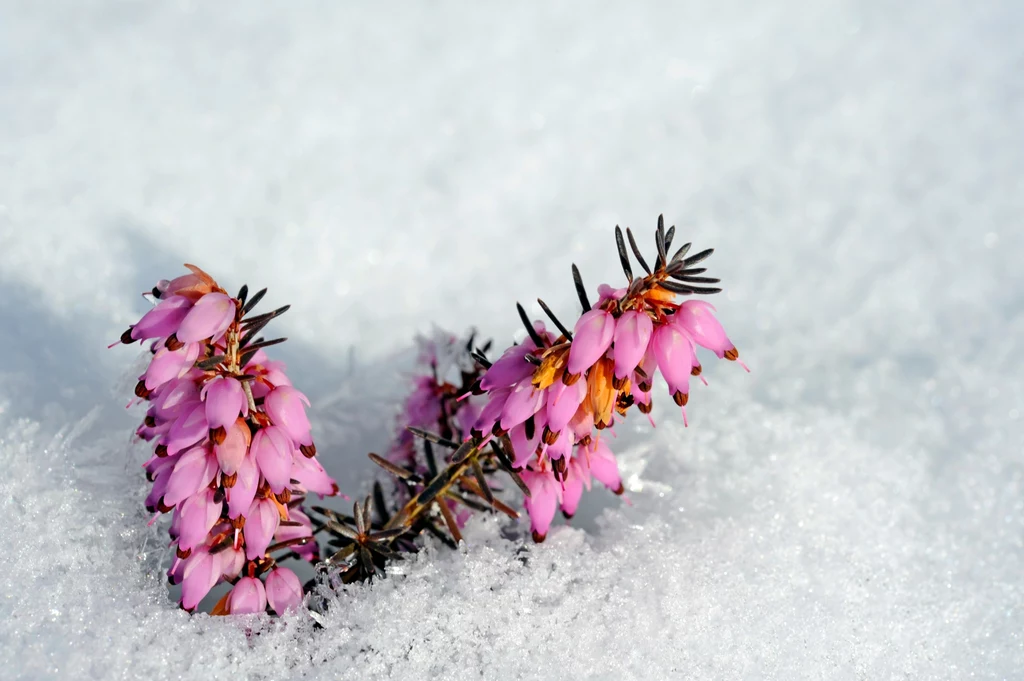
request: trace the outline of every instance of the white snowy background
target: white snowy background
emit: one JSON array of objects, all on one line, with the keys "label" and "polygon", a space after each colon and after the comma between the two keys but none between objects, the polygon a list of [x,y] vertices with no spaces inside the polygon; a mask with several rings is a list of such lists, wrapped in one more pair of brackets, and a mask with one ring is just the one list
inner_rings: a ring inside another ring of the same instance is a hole
[{"label": "white snowy background", "polygon": [[[5,679],[581,678],[618,679],[1024,679],[1024,383],[1019,365],[1024,329],[1024,46],[1024,10],[1018,2],[816,2],[536,3],[156,3],[79,1],[0,3],[0,675]],[[435,323],[459,331],[471,325],[506,344],[519,327],[513,303],[542,297],[566,318],[578,309],[568,269],[576,261],[588,286],[621,281],[611,228],[631,225],[648,253],[659,212],[698,248],[717,248],[709,266],[727,290],[713,302],[754,374],[729,363],[705,363],[711,387],[694,386],[687,430],[665,396],[656,399],[656,431],[636,412],[617,440],[632,507],[601,491],[591,493],[581,519],[525,551],[489,519],[471,526],[466,551],[430,550],[384,583],[350,588],[317,631],[306,616],[270,623],[187,616],[170,601],[162,572],[163,536],[145,526],[142,449],[129,438],[140,414],[125,412],[137,348],[105,349],[146,307],[139,293],[193,261],[231,288],[269,286],[267,305],[293,304],[274,329],[292,339],[276,352],[311,398],[321,460],[348,493],[359,493],[374,473],[364,453],[387,446],[415,336]]]}]

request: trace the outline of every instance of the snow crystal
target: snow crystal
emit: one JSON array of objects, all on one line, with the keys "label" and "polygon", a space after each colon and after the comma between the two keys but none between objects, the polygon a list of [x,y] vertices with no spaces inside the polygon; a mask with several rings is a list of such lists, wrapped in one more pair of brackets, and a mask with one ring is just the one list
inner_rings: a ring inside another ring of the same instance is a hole
[{"label": "snow crystal", "polygon": [[[596,5],[524,3],[506,9],[442,2],[401,6],[78,2],[0,3],[0,556],[0,661],[3,678],[307,678],[908,679],[1016,678],[1024,666],[1024,384],[1017,364],[1023,333],[1024,94],[1020,84],[1022,10],[1016,3],[750,2]],[[375,473],[364,454],[386,449],[415,352],[412,339],[435,323],[458,333],[471,326],[500,343],[519,330],[513,303],[542,297],[563,318],[576,308],[568,264],[576,261],[589,288],[619,279],[611,228],[632,226],[646,251],[661,212],[695,248],[716,247],[709,274],[723,278],[718,313],[754,373],[707,361],[708,386],[694,385],[687,429],[657,386],[654,431],[638,413],[616,434],[629,504],[601,490],[586,495],[578,517],[535,547],[497,517],[473,520],[462,551],[432,547],[379,583],[347,587],[321,617],[237,620],[185,615],[171,602],[163,574],[166,540],[142,510],[144,449],[129,440],[137,414],[125,412],[130,348],[105,349],[144,308],[138,293],[192,261],[229,286],[270,287],[266,305],[293,304],[275,328],[291,340],[273,349],[311,400],[319,456],[347,493],[360,493]]]}]

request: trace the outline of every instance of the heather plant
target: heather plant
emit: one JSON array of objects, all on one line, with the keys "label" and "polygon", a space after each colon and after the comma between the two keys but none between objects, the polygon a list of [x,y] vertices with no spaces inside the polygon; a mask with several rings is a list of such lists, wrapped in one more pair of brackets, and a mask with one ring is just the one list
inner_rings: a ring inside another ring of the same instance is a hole
[{"label": "heather plant", "polygon": [[318,462],[305,407],[310,403],[291,383],[281,362],[270,360],[264,349],[285,339],[263,340],[258,333],[289,307],[251,316],[266,288],[249,297],[246,286],[233,298],[200,268],[186,264],[191,273],[157,284],[149,294],[157,304],[121,336],[122,344],[150,341],[150,360],[134,391],[137,399],[149,405],[137,436],[154,444],[154,455],[143,465],[152,486],[145,503],[154,516],[171,513],[170,542],[175,554],[167,576],[172,584],[181,584],[181,607],[190,611],[220,582],[230,582],[233,588],[213,607],[214,614],[263,612],[268,606],[278,615],[302,602],[303,590],[296,573],[278,563],[289,555],[314,562],[320,558],[311,521],[302,508],[307,494],[335,495],[339,489]]},{"label": "heather plant", "polygon": [[[520,490],[534,542],[544,542],[557,510],[570,519],[595,480],[619,496],[624,490],[618,463],[606,437],[634,406],[651,421],[654,380],[659,371],[686,426],[691,376],[707,383],[697,353],[698,346],[745,367],[709,303],[696,298],[721,291],[699,265],[714,252],[710,248],[689,256],[690,242],[669,255],[675,233],[659,216],[652,267],[642,255],[631,231],[615,228],[616,243],[626,282],[621,288],[600,284],[593,304],[575,264],[572,273],[582,312],[570,330],[540,298],[537,302],[558,333],[516,305],[527,336],[489,360],[490,341],[477,348],[473,332],[462,338],[441,330],[419,340],[419,364],[386,455],[368,455],[392,477],[389,483],[374,482],[371,495],[354,503],[351,515],[319,505],[304,506],[309,494],[336,495],[339,489],[318,463],[305,409],[310,401],[290,383],[283,364],[270,360],[263,350],[285,339],[262,340],[258,332],[288,307],[250,317],[264,290],[248,299],[246,286],[232,298],[199,268],[172,281],[161,281],[150,294],[158,304],[123,334],[121,342],[151,341],[152,360],[136,387],[137,398],[150,404],[138,436],[154,443],[154,456],[144,465],[153,486],[145,504],[153,513],[172,513],[170,536],[176,555],[169,571],[170,582],[182,585],[181,607],[191,611],[217,582],[228,581],[234,586],[212,610],[216,614],[284,611],[301,603],[305,594],[294,572],[278,564],[287,554],[313,562],[329,587],[384,576],[389,563],[417,550],[425,533],[454,548],[462,539],[462,529],[473,512],[498,512],[519,519],[511,489]],[[315,536],[327,534],[327,557],[322,558]],[[644,274],[635,277],[626,242]]]}]

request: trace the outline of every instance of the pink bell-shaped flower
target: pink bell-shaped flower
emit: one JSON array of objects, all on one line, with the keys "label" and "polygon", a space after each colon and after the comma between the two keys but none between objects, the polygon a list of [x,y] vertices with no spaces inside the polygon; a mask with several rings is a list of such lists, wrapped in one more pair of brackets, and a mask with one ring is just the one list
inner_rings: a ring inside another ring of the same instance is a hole
[{"label": "pink bell-shaped flower", "polygon": [[183,561],[181,573],[181,606],[186,610],[192,611],[220,579],[221,573],[220,569],[221,565],[218,556],[210,553],[208,548],[204,545],[194,549],[189,557]]},{"label": "pink bell-shaped flower", "polygon": [[501,429],[507,431],[513,427],[524,422],[539,411],[544,404],[545,392],[534,387],[529,378],[522,380],[513,387],[511,392],[503,407],[500,422]]},{"label": "pink bell-shaped flower", "polygon": [[221,471],[226,475],[234,475],[238,469],[249,450],[251,435],[249,427],[243,419],[239,418],[228,428],[222,443],[213,446]]},{"label": "pink bell-shaped flower", "polygon": [[614,375],[616,379],[623,380],[639,365],[645,354],[653,331],[653,322],[646,313],[630,310],[623,313],[616,322],[614,338],[613,358],[614,362]]},{"label": "pink bell-shaped flower", "polygon": [[523,344],[509,347],[503,355],[488,368],[481,378],[480,385],[482,389],[488,391],[498,388],[505,388],[517,383],[533,374],[535,366],[526,361],[525,357],[532,349]]},{"label": "pink bell-shaped flower", "polygon": [[228,597],[227,604],[230,614],[253,614],[265,612],[268,601],[268,595],[262,582],[254,577],[243,577],[236,582]]},{"label": "pink bell-shaped flower", "polygon": [[234,320],[237,308],[234,301],[224,293],[214,292],[205,295],[196,302],[182,321],[176,333],[177,339],[183,343],[190,343],[210,338],[215,338],[224,332]]},{"label": "pink bell-shaped flower", "polygon": [[183,454],[176,463],[167,483],[167,488],[164,494],[163,501],[166,506],[173,507],[184,500],[210,484],[216,474],[217,468],[216,460],[205,447],[197,447]]},{"label": "pink bell-shaped flower", "polygon": [[247,559],[252,560],[263,556],[271,542],[280,522],[278,507],[272,499],[256,499],[246,515],[246,520],[243,532],[245,539]]},{"label": "pink bell-shaped flower", "polygon": [[536,542],[543,542],[551,525],[558,504],[559,484],[554,478],[550,471],[542,472],[527,470],[520,474],[530,491],[530,496],[524,499],[524,505],[530,518],[531,526],[531,531]]},{"label": "pink bell-shaped flower", "polygon": [[291,386],[278,386],[265,396],[264,407],[274,424],[282,428],[297,445],[312,445],[313,441],[310,435],[311,426],[305,412],[304,403],[307,407],[311,404],[305,395]]},{"label": "pink bell-shaped flower", "polygon": [[270,605],[274,612],[281,615],[290,610],[295,609],[301,606],[303,595],[302,586],[294,572],[287,568],[278,567],[268,573],[266,579],[266,595]]},{"label": "pink bell-shaped flower", "polygon": [[215,429],[221,427],[226,428],[240,416],[248,416],[248,401],[241,383],[236,379],[229,377],[217,376],[205,385],[201,392],[201,396],[205,403],[206,416],[210,429]]},{"label": "pink bell-shaped flower", "polygon": [[192,306],[192,302],[183,296],[171,296],[162,300],[141,318],[139,322],[132,326],[130,335],[132,339],[141,340],[156,338],[165,338],[175,333]]},{"label": "pink bell-shaped flower", "polygon": [[187,551],[192,549],[204,542],[208,534],[220,517],[223,503],[214,501],[215,491],[208,488],[191,496],[182,503],[178,509],[179,519],[179,528],[178,545],[181,550]]},{"label": "pink bell-shaped flower", "polygon": [[617,494],[621,494],[624,490],[616,459],[611,451],[602,439],[598,439],[589,446],[584,454],[588,459],[589,474]]},{"label": "pink bell-shaped flower", "polygon": [[251,453],[244,457],[237,468],[237,477],[233,486],[227,489],[226,493],[228,502],[228,518],[234,519],[248,512],[252,504],[259,486],[260,474],[258,465]]},{"label": "pink bell-shaped flower", "polygon": [[680,305],[679,309],[673,317],[672,322],[684,330],[693,340],[697,344],[712,351],[720,358],[736,359],[737,354],[735,347],[728,338],[724,329],[714,315],[715,307],[709,303],[699,300],[687,300]]},{"label": "pink bell-shaped flower", "polygon": [[689,381],[694,363],[695,355],[690,338],[678,326],[671,324],[663,324],[653,333],[652,346],[658,366],[668,385],[669,390],[678,405],[685,405],[688,399]]},{"label": "pink bell-shaped flower", "polygon": [[275,494],[281,493],[290,482],[293,457],[295,446],[292,439],[280,425],[259,429],[253,437],[250,450],[256,461],[264,478]]},{"label": "pink bell-shaped flower", "polygon": [[601,358],[611,345],[614,337],[615,327],[615,320],[609,312],[595,308],[584,313],[577,322],[574,329],[574,337],[570,346],[568,362],[566,369],[570,375],[580,374],[585,371]]}]

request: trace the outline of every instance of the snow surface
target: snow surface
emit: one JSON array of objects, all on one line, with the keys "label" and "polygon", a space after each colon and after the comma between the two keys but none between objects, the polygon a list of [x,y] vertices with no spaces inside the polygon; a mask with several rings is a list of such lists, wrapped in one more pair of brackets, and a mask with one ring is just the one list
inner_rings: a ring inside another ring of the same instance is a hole
[{"label": "snow surface", "polygon": [[[1024,12],[1018,2],[837,2],[521,3],[501,9],[472,4],[9,2],[0,5],[0,676],[7,678],[171,678],[1020,679],[1024,665],[1024,384],[1018,364],[1024,332],[1024,153]],[[104,348],[145,308],[137,293],[194,261],[228,285],[270,286],[267,305],[293,304],[276,328],[292,338],[277,354],[312,398],[321,459],[347,492],[357,493],[373,474],[364,452],[386,447],[417,330],[469,327],[506,342],[518,327],[513,304],[540,296],[567,317],[575,306],[568,264],[577,262],[589,287],[620,277],[610,228],[620,222],[649,237],[660,212],[698,247],[716,246],[710,274],[724,278],[720,315],[755,373],[708,362],[709,389],[694,389],[688,430],[661,397],[654,432],[637,413],[618,439],[633,506],[594,491],[581,521],[524,550],[488,518],[471,526],[465,552],[430,551],[381,584],[351,587],[316,630],[308,617],[246,623],[184,614],[170,602],[162,573],[163,538],[144,524],[142,450],[128,442],[137,414],[125,412],[133,350]]]}]

